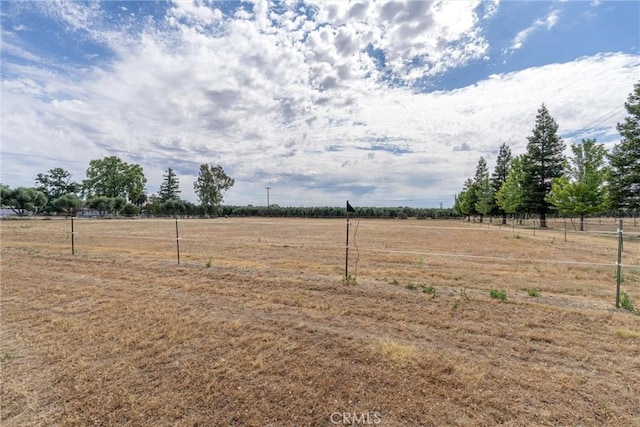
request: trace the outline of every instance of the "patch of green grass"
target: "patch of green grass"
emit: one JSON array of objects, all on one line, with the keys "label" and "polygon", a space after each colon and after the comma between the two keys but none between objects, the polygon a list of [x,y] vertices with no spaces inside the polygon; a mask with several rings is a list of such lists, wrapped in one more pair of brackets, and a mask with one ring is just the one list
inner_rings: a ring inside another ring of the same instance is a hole
[{"label": "patch of green grass", "polygon": [[411,281],[409,281],[406,285],[405,287],[410,290],[414,290],[416,289],[416,285]]},{"label": "patch of green grass", "polygon": [[424,286],[422,287],[423,291],[423,293],[429,294],[434,296],[438,295],[437,294],[436,288],[432,285],[428,286]]},{"label": "patch of green grass", "polygon": [[10,360],[11,358],[11,356],[7,353],[6,352],[1,356],[0,357],[0,362],[4,362]]},{"label": "patch of green grass", "polygon": [[532,297],[536,297],[540,296],[540,294],[539,289],[535,288],[531,288],[533,289],[524,289],[527,291],[528,295]]},{"label": "patch of green grass", "polygon": [[492,287],[489,291],[491,298],[498,299],[504,301],[507,299],[507,295],[505,290],[496,289]]},{"label": "patch of green grass", "polygon": [[399,284],[398,280],[394,278],[395,279],[393,279],[388,283],[390,284],[396,286],[400,285]]},{"label": "patch of green grass", "polygon": [[205,261],[205,264],[206,268],[210,268],[212,264],[212,259],[211,257],[209,258]]}]

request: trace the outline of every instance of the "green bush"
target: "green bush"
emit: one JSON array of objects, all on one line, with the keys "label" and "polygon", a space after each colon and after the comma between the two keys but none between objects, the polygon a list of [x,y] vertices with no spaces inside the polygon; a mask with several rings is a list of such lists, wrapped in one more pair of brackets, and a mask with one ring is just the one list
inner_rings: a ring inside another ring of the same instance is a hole
[{"label": "green bush", "polygon": [[507,299],[507,295],[505,290],[501,290],[492,288],[489,291],[491,298],[498,299],[504,301]]}]

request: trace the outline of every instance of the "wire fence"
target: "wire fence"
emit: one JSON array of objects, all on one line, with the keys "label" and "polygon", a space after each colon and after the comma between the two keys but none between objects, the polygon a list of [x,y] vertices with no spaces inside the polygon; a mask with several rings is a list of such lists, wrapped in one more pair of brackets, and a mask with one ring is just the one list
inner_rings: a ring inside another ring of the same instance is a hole
[{"label": "wire fence", "polygon": [[240,219],[75,219],[39,222],[56,224],[40,234],[28,228],[13,227],[14,238],[26,242],[30,240],[57,247],[74,254],[115,255],[121,254],[189,265],[203,265],[207,261],[229,266],[234,265],[263,269],[312,271],[327,275],[341,274],[347,250],[352,249],[351,269],[364,278],[388,279],[392,276],[430,280],[441,279],[442,284],[455,283],[457,276],[469,281],[510,281],[523,287],[559,283],[567,289],[578,289],[587,283],[598,283],[611,289],[623,282],[629,290],[640,286],[640,227],[629,218],[620,229],[620,220],[614,218],[592,219],[586,221],[586,231],[576,231],[569,220],[548,219],[547,229],[541,229],[536,221],[511,220],[505,225],[496,220],[475,223],[461,220],[362,220],[363,224],[352,228],[350,242],[345,246],[345,223],[341,220],[244,218]]}]

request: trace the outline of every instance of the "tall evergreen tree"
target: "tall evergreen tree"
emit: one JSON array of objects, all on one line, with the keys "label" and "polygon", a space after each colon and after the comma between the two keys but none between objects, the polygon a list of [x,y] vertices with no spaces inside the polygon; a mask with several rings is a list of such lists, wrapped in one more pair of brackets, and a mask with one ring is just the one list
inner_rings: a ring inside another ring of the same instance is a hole
[{"label": "tall evergreen tree", "polygon": [[[495,168],[491,176],[490,181],[494,196],[496,195],[506,180],[509,174],[509,171],[512,154],[510,149],[504,142],[501,146],[496,162]],[[507,224],[507,212],[498,205],[497,200],[494,203],[495,207],[494,212],[502,217],[502,223]]]},{"label": "tall evergreen tree", "polygon": [[524,158],[524,201],[528,212],[539,213],[540,227],[546,228],[546,215],[549,211],[551,205],[546,198],[551,189],[553,179],[562,176],[565,160],[564,153],[565,145],[557,133],[558,125],[551,115],[543,103],[537,112],[536,123],[531,136],[528,137],[527,151]]},{"label": "tall evergreen tree", "polygon": [[571,145],[573,155],[567,165],[565,174],[553,180],[551,192],[546,199],[562,213],[580,216],[580,231],[584,231],[584,218],[585,214],[600,212],[606,209],[608,202],[605,185],[608,177],[608,170],[605,164],[606,150],[602,144],[596,144],[595,139],[584,139],[581,144]]},{"label": "tall evergreen tree", "polygon": [[167,172],[163,176],[164,180],[160,186],[158,197],[159,195],[160,202],[165,202],[169,200],[179,200],[180,189],[179,188],[179,180],[176,174],[172,168],[168,168]]},{"label": "tall evergreen tree", "polygon": [[491,213],[493,196],[491,192],[489,181],[489,172],[487,163],[484,157],[480,157],[477,165],[473,183],[474,199],[473,204],[473,208],[480,216],[480,222],[483,222],[483,216]]},{"label": "tall evergreen tree", "polygon": [[634,85],[634,91],[629,95],[625,105],[628,115],[623,123],[618,123],[617,128],[622,137],[621,141],[614,146],[609,156],[609,160],[611,168],[610,185],[610,194],[612,206],[617,209],[640,209],[640,81]]}]

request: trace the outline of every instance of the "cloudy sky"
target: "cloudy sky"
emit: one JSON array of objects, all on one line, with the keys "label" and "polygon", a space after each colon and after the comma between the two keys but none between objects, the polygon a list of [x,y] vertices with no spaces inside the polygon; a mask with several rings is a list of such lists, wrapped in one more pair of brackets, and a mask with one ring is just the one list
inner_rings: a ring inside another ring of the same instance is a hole
[{"label": "cloudy sky", "polygon": [[270,186],[270,201],[284,206],[341,205],[348,199],[355,206],[451,206],[465,179],[473,175],[479,157],[484,156],[492,170],[499,147],[506,142],[515,155],[524,152],[539,106],[544,102],[557,122],[567,145],[592,136],[610,148],[619,138],[614,126],[625,118],[624,102],[640,76],[640,1],[384,1],[264,0],[246,1],[78,1],[1,1],[1,150],[0,181],[13,187],[34,185],[35,176],[58,166],[70,171],[77,182],[83,180],[90,160],[112,155],[144,167],[148,195],[157,192],[165,170],[172,167],[179,175],[183,199],[196,201],[192,186],[201,163],[220,164],[237,183],[225,196],[225,204],[266,204],[266,187]]}]

